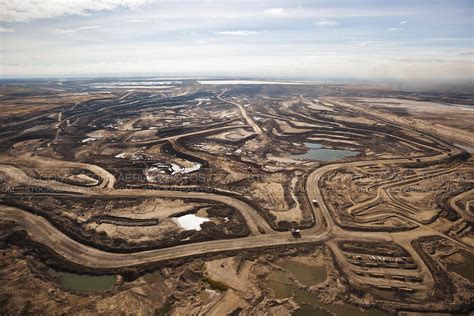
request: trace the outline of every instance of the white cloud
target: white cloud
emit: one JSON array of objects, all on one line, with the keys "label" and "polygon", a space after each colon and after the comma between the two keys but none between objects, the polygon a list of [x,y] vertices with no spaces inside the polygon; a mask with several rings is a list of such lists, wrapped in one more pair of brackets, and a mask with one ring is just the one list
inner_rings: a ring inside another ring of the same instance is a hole
[{"label": "white cloud", "polygon": [[16,0],[0,0],[0,21],[9,22],[28,22],[35,19],[52,18],[65,15],[86,15],[90,12],[94,12],[106,10],[113,10],[118,7],[133,7],[142,5],[149,0],[103,0],[99,1],[95,0]]},{"label": "white cloud", "polygon": [[271,8],[269,9],[264,10],[264,11],[265,14],[277,17],[283,17],[288,16],[288,12],[286,12],[286,10],[282,8]]},{"label": "white cloud", "polygon": [[145,20],[143,19],[131,19],[127,20],[124,22],[129,23],[138,23],[145,22]]},{"label": "white cloud", "polygon": [[75,33],[79,31],[83,31],[92,30],[100,28],[100,26],[98,25],[93,25],[91,26],[84,26],[73,28],[57,28],[53,30],[55,33],[62,34],[70,34]]},{"label": "white cloud", "polygon": [[60,29],[62,28],[57,28],[52,31],[59,34],[71,34],[77,32],[76,30],[70,28]]},{"label": "white cloud", "polygon": [[365,42],[360,42],[358,46],[367,46],[373,43],[373,41],[363,41]]},{"label": "white cloud", "polygon": [[315,21],[314,24],[320,26],[334,26],[338,25],[338,22],[334,20],[320,19],[322,20]]},{"label": "white cloud", "polygon": [[84,26],[75,28],[75,30],[86,30],[97,29],[101,27],[98,25],[94,25],[92,26]]},{"label": "white cloud", "polygon": [[389,29],[391,31],[397,31],[401,29],[394,27]]},{"label": "white cloud", "polygon": [[12,29],[7,28],[3,27],[0,26],[0,33],[10,33],[15,31]]},{"label": "white cloud", "polygon": [[252,31],[244,31],[241,30],[237,31],[220,31],[214,32],[215,34],[233,36],[254,36],[258,34],[260,32]]},{"label": "white cloud", "polygon": [[407,21],[403,20],[405,21],[401,21],[400,24],[403,25],[407,23]]}]

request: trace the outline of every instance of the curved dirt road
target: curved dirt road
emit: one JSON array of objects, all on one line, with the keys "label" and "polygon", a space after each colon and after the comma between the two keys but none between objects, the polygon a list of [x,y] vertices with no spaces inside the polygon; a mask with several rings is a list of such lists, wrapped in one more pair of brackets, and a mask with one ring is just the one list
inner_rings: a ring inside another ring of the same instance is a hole
[{"label": "curved dirt road", "polygon": [[27,231],[33,240],[45,245],[60,256],[73,263],[95,269],[114,269],[139,265],[149,263],[182,258],[193,256],[245,249],[251,249],[297,243],[302,243],[324,241],[325,234],[318,235],[296,240],[287,232],[274,233],[270,235],[264,235],[226,240],[209,241],[177,246],[173,247],[133,253],[114,253],[102,251],[95,248],[84,245],[70,238],[61,232],[45,219],[14,207],[1,206],[0,212],[3,220],[11,220],[16,222]]}]

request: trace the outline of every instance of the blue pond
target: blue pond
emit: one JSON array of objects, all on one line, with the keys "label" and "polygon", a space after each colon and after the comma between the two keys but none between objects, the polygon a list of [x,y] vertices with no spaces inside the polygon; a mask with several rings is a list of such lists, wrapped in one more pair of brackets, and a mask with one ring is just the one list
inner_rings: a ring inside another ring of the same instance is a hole
[{"label": "blue pond", "polygon": [[346,157],[350,157],[358,155],[359,153],[358,151],[346,150],[340,150],[325,148],[320,144],[315,143],[305,143],[305,146],[311,148],[307,153],[301,154],[292,155],[291,158],[303,160],[310,160],[329,161],[333,161],[341,159]]}]

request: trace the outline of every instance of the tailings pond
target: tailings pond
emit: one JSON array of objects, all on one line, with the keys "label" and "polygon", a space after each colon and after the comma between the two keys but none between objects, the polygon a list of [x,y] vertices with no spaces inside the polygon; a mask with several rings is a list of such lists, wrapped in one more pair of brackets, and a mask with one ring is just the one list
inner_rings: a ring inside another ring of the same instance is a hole
[{"label": "tailings pond", "polygon": [[270,288],[277,299],[281,299],[288,298],[294,295],[295,301],[300,305],[300,309],[297,310],[294,315],[298,316],[315,315],[330,315],[375,316],[389,315],[381,310],[373,308],[364,309],[345,303],[338,305],[327,304],[322,302],[318,297],[305,290],[301,289],[291,280],[291,275],[302,284],[309,286],[324,282],[327,276],[326,271],[324,266],[317,266],[315,267],[291,260],[278,262],[278,266],[286,271],[273,269],[267,277],[266,285]]},{"label": "tailings pond", "polygon": [[57,271],[51,269],[47,272],[52,276],[58,279],[63,287],[67,289],[79,291],[84,292],[97,292],[109,290],[114,286],[116,279],[114,275],[95,276],[89,275],[83,275]]},{"label": "tailings pond", "polygon": [[314,143],[305,143],[305,146],[311,150],[303,154],[290,155],[292,159],[308,160],[331,161],[338,160],[347,157],[352,157],[358,155],[359,153],[358,151],[346,150],[339,150],[327,148],[323,148],[322,144]]}]

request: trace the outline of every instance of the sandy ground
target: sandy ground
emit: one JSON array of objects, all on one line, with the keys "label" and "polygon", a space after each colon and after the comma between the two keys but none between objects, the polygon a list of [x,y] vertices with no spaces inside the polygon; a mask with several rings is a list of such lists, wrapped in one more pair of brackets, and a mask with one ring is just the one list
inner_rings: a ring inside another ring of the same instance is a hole
[{"label": "sandy ground", "polygon": [[275,121],[279,126],[283,133],[288,134],[295,134],[307,132],[312,130],[309,129],[297,128],[295,128],[289,125],[286,121],[280,120],[275,120]]},{"label": "sandy ground", "polygon": [[147,199],[137,207],[115,209],[106,213],[109,215],[138,219],[142,219],[157,218],[162,220],[174,214],[190,210],[193,208],[203,206],[203,204],[197,203],[187,203],[180,199],[163,199],[158,198],[154,199]]},{"label": "sandy ground", "polygon": [[337,121],[347,122],[354,123],[365,124],[370,125],[376,123],[376,121],[372,120],[371,119],[359,116],[357,117],[353,116],[341,115],[323,115],[323,117],[325,117],[333,119]]},{"label": "sandy ground", "polygon": [[156,240],[162,240],[166,239],[166,236],[174,232],[178,232],[182,230],[172,219],[166,219],[162,221],[157,225],[141,227],[120,226],[112,224],[104,223],[101,224],[91,223],[86,226],[87,229],[92,229],[98,232],[105,232],[109,237],[114,238],[121,238],[129,240],[132,242],[136,242]]},{"label": "sandy ground", "polygon": [[424,128],[433,132],[446,138],[455,140],[462,144],[472,147],[474,147],[474,131],[470,122],[474,119],[474,109],[456,105],[447,105],[434,102],[425,102],[401,99],[373,98],[369,98],[363,99],[359,99],[360,104],[376,106],[388,109],[392,108],[401,109],[410,113],[411,117],[409,119],[400,117],[399,121],[408,121],[415,122]]},{"label": "sandy ground", "polygon": [[207,138],[213,140],[211,139],[226,140],[237,141],[253,134],[253,132],[248,131],[242,128],[238,129],[235,129],[231,131],[227,131],[222,133],[217,134],[207,137]]}]

